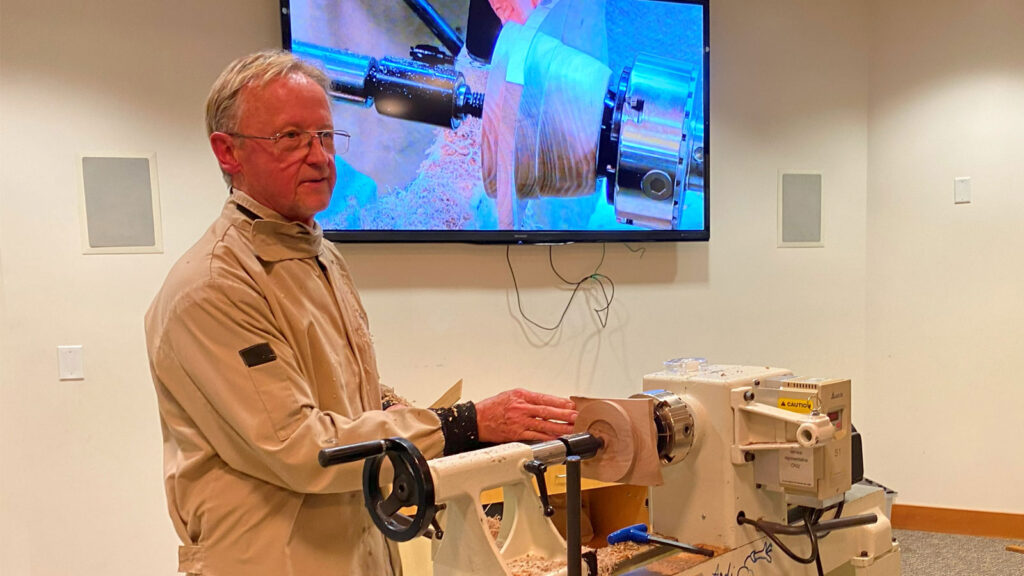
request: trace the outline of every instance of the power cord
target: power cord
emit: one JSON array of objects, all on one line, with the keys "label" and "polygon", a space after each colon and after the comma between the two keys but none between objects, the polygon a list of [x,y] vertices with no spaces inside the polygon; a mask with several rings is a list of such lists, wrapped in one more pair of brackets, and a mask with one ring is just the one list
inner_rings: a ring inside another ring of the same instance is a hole
[{"label": "power cord", "polygon": [[549,246],[549,265],[556,276],[565,284],[573,287],[572,292],[556,324],[549,326],[544,325],[530,318],[523,309],[517,280],[510,256],[511,245],[506,245],[506,259],[515,290],[517,306],[520,314],[527,322],[540,329],[548,331],[554,331],[560,328],[570,307],[573,300],[584,284],[590,281],[597,283],[601,290],[601,294],[604,300],[604,305],[593,309],[602,328],[607,326],[610,309],[614,296],[615,287],[611,278],[598,271],[603,264],[607,250],[607,245],[602,243],[602,253],[601,258],[593,272],[575,281],[568,280],[558,271],[553,262],[553,246]]},{"label": "power cord", "polygon": [[[814,531],[813,510],[808,510],[804,513],[802,525],[790,526],[785,526],[770,522],[748,518],[741,512],[736,521],[742,525],[747,524],[751,525],[764,534],[782,550],[785,554],[798,563],[805,564],[817,563],[819,567],[819,576],[821,576],[819,557],[818,538]],[[806,557],[799,556],[778,539],[777,534],[789,532],[798,529],[797,534],[806,532],[811,544],[811,554]]]},{"label": "power cord", "polygon": [[[819,576],[824,576],[819,551],[819,539],[826,537],[831,531],[851,527],[872,524],[878,521],[877,515],[872,513],[858,515],[842,518],[843,502],[820,509],[801,507],[803,524],[782,524],[760,520],[748,519],[742,511],[737,515],[737,523],[741,525],[747,524],[753,526],[768,537],[788,556],[795,561],[804,564],[815,564]],[[788,535],[797,535],[807,533],[811,546],[811,554],[807,557],[800,557],[794,553],[777,538],[779,534]],[[820,521],[821,516],[830,509],[836,509],[835,514],[831,520]]]},{"label": "power cord", "polygon": [[638,253],[641,260],[646,251],[646,247],[633,248],[629,243],[623,243],[623,246],[628,250],[633,253]]},{"label": "power cord", "polygon": [[[845,500],[841,500],[837,503],[814,511],[813,522],[815,525],[819,524],[824,513],[830,510],[834,509],[835,513],[831,519],[831,520],[835,520],[841,517],[845,503]],[[831,532],[826,532],[818,536],[819,540],[826,538]]]}]

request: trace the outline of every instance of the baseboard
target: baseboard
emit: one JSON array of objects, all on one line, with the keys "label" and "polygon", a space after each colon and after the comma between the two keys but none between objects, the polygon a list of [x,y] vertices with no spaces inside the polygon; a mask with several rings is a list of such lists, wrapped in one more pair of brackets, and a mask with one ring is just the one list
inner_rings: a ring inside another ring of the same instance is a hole
[{"label": "baseboard", "polygon": [[892,508],[891,524],[894,529],[900,529],[1013,539],[1024,539],[1024,514],[1003,513],[894,504]]}]

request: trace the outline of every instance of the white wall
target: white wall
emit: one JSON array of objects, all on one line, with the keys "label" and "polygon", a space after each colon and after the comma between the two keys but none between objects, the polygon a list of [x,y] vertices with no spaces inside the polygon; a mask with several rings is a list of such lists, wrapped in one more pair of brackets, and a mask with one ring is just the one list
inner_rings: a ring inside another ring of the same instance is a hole
[{"label": "white wall", "polygon": [[[145,356],[142,316],[170,266],[216,215],[225,193],[204,143],[203,110],[206,91],[224,65],[235,56],[280,42],[275,0],[145,1],[3,0],[0,32],[2,63],[0,242],[7,316],[3,317],[0,374],[0,468],[4,477],[0,515],[0,575],[173,574],[176,567],[176,539],[166,513],[162,488],[161,442],[154,395]],[[81,255],[76,158],[82,152],[155,152],[162,195],[165,255]],[[57,381],[56,345],[84,344],[86,381]]]},{"label": "white wall", "polygon": [[[0,232],[0,295],[5,299],[0,352],[1,574],[28,575],[174,573],[176,542],[163,506],[159,428],[143,343],[142,315],[169,267],[216,215],[225,193],[204,139],[201,108],[209,85],[227,60],[279,41],[274,0],[144,1],[4,0],[1,19],[2,65]],[[708,356],[713,362],[781,364],[805,375],[864,376],[868,33],[866,4],[847,1],[776,0],[772,2],[715,1],[712,26],[712,242],[647,245],[643,257],[611,244],[602,270],[618,283],[608,328],[601,330],[583,300],[575,302],[560,333],[550,338],[526,327],[517,316],[502,247],[423,245],[344,246],[369,310],[385,380],[416,400],[429,400],[457,378],[466,378],[466,395],[474,399],[508,386],[525,385],[563,394],[623,395],[639,388],[642,374],[659,369],[662,360],[684,354]],[[86,257],[80,253],[75,155],[89,151],[157,152],[166,254]],[[826,248],[790,250],[776,249],[776,185],[779,168],[824,171]],[[526,309],[544,322],[554,321],[568,297],[547,268],[546,248],[516,246],[512,250]],[[56,381],[56,345],[84,344],[87,379],[81,383]],[[600,246],[556,247],[555,258],[563,275],[581,275],[598,263]],[[882,434],[890,423],[877,417],[869,427]]]},{"label": "white wall", "polygon": [[[858,421],[887,432],[885,436],[867,438],[875,474],[899,490],[904,503],[1023,513],[1024,456],[1021,450],[1024,422],[1019,412],[1020,367],[1024,354],[1024,161],[1024,4],[1017,0],[884,2],[871,1],[872,36],[869,132],[867,355],[868,392],[859,400]],[[973,179],[973,203],[953,205],[953,179],[966,176]]]}]

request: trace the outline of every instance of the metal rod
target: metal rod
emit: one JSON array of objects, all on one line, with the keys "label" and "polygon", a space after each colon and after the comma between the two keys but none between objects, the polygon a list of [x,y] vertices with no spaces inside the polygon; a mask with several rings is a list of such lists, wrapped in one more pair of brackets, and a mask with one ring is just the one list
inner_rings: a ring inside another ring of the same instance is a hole
[{"label": "metal rod", "polygon": [[[865,514],[823,521],[812,526],[815,533],[825,532],[875,523],[879,520],[875,513]],[[775,534],[788,535],[798,535],[808,533],[805,524],[789,525],[763,521],[756,522],[742,515],[738,520],[740,524],[751,524],[763,532],[770,531]]]},{"label": "metal rod", "polygon": [[563,463],[567,454],[565,444],[558,440],[553,440],[530,446],[532,447],[534,459],[539,461],[549,466],[551,466]]},{"label": "metal rod", "polygon": [[405,0],[405,2],[416,14],[420,19],[449,51],[453,56],[457,56],[461,50],[463,45],[463,41],[455,31],[443,18],[431,4],[428,0]]},{"label": "metal rod", "polygon": [[813,527],[816,532],[828,531],[876,523],[877,521],[877,515],[873,514],[864,514],[862,515],[847,517],[824,521],[820,522]]},{"label": "metal rod", "polygon": [[581,460],[579,456],[569,456],[566,460],[566,469],[567,473],[566,490],[567,538],[567,576],[582,576],[581,508],[582,504],[581,495]]},{"label": "metal rod", "polygon": [[702,547],[694,546],[655,536],[647,535],[647,541],[679,549],[689,553],[701,555],[708,557],[714,557],[714,551]]},{"label": "metal rod", "polygon": [[582,459],[592,458],[603,446],[603,441],[599,438],[586,433],[575,433],[568,435],[562,436],[555,440],[533,445],[534,458],[549,466],[563,463],[567,456],[578,456]]}]

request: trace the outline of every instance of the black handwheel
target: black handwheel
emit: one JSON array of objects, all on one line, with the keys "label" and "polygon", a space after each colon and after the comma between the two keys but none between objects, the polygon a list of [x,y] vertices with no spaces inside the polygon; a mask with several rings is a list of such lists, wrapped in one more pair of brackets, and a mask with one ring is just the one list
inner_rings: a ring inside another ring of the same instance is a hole
[{"label": "black handwheel", "polygon": [[[363,472],[364,503],[374,523],[389,539],[400,542],[407,541],[421,535],[430,527],[436,512],[434,487],[427,461],[413,443],[403,438],[396,437],[384,439],[384,453],[367,458]],[[393,468],[392,490],[385,499],[381,486],[380,471],[384,456],[388,458]],[[411,517],[402,514],[400,509],[415,505],[416,513]]]}]

